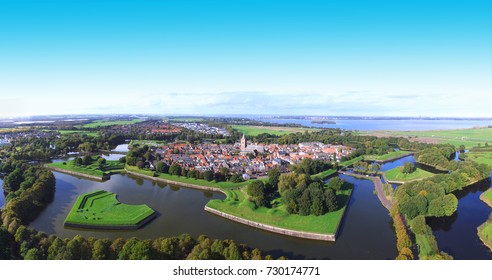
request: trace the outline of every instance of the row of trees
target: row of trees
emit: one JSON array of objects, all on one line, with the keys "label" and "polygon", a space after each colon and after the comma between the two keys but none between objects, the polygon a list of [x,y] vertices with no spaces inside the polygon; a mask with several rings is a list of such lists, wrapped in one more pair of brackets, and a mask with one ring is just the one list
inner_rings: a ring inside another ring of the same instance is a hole
[{"label": "row of trees", "polygon": [[312,175],[322,172],[329,169],[333,168],[333,164],[331,162],[327,162],[322,160],[316,159],[304,158],[299,164],[293,165],[290,166],[291,170],[297,173],[302,173]]},{"label": "row of trees", "polygon": [[28,260],[138,260],[181,260],[185,259],[194,260],[253,260],[272,259],[271,255],[264,256],[260,250],[237,244],[231,240],[214,240],[202,235],[196,240],[188,234],[184,234],[178,237],[164,237],[152,240],[143,240],[133,237],[128,239],[118,238],[114,240],[91,238],[87,239],[79,235],[72,238],[61,239],[53,235],[48,236],[34,229],[22,225],[12,234],[0,227],[0,259],[22,258]]}]

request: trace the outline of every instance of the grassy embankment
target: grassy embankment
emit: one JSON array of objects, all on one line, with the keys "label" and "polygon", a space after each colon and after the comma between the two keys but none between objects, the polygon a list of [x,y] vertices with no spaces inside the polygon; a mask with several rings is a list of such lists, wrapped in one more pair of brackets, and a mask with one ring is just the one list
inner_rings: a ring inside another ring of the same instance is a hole
[{"label": "grassy embankment", "polygon": [[355,158],[354,158],[350,160],[341,162],[340,161],[339,166],[344,167],[348,167],[354,164],[355,162],[360,161],[364,159],[364,156],[360,156]]},{"label": "grassy embankment", "polygon": [[81,127],[86,128],[94,128],[107,126],[120,125],[126,125],[138,123],[143,121],[145,120],[139,119],[134,119],[132,120],[121,120],[115,121],[99,120],[86,124]]},{"label": "grassy embankment", "polygon": [[241,132],[248,136],[256,136],[260,134],[265,133],[280,136],[292,133],[297,133],[299,132],[304,133],[305,131],[312,132],[319,131],[320,129],[309,128],[295,127],[288,127],[266,126],[257,126],[237,125],[233,125],[232,128]]},{"label": "grassy embankment", "polygon": [[96,160],[93,160],[91,164],[87,165],[77,165],[74,160],[70,160],[66,162],[60,162],[52,163],[48,164],[48,166],[65,170],[73,172],[80,173],[87,175],[99,177],[102,179],[113,173],[119,173],[124,171],[124,164],[120,163],[119,161],[115,161],[107,160],[105,164],[101,167]]},{"label": "grassy embankment", "polygon": [[377,131],[359,132],[362,134],[371,134],[381,136],[393,136],[398,137],[398,136],[422,138],[422,142],[435,142],[454,145],[455,147],[459,147],[460,145],[464,145],[468,148],[474,147],[481,143],[482,147],[486,142],[492,143],[492,128],[472,128],[468,129],[442,130],[418,131]]},{"label": "grassy embankment", "polygon": [[[226,182],[218,182],[212,181],[210,182],[205,180],[199,179],[189,178],[181,176],[169,175],[171,174],[156,173],[150,170],[140,169],[138,167],[126,165],[126,170],[144,175],[163,179],[176,182],[195,185],[206,187],[226,189],[237,188],[243,187],[249,183],[248,181],[238,183]],[[155,173],[158,176],[154,176]]]},{"label": "grassy embankment", "polygon": [[252,221],[268,225],[287,229],[314,233],[327,234],[335,234],[342,218],[351,193],[354,188],[350,187],[337,192],[337,196],[339,207],[336,211],[327,213],[321,216],[317,216],[311,215],[307,216],[303,216],[295,214],[289,214],[279,198],[274,203],[275,207],[271,208],[262,207],[256,208],[255,204],[247,199],[247,195],[241,190],[231,190],[227,192],[227,198],[224,200],[212,200],[207,203],[208,208],[209,207],[225,213]]},{"label": "grassy embankment", "polygon": [[386,178],[390,181],[400,181],[405,182],[422,179],[434,176],[435,174],[432,173],[421,169],[416,167],[415,171],[409,174],[404,174],[406,173],[401,172],[400,167],[397,167],[392,169],[385,172],[385,174]]},{"label": "grassy embankment", "polygon": [[146,205],[128,205],[120,203],[116,198],[116,194],[101,190],[81,195],[79,196],[68,215],[65,221],[65,224],[71,226],[81,226],[86,228],[95,227],[95,228],[102,227],[108,228],[113,227],[119,228],[128,226],[131,227],[138,227],[141,222],[154,215],[155,211]]},{"label": "grassy embankment", "polygon": [[146,145],[150,146],[159,147],[163,145],[167,144],[167,141],[161,140],[131,140],[129,144],[130,147],[137,144],[140,146]]},{"label": "grassy embankment", "polygon": [[[477,230],[478,235],[482,242],[491,250],[492,250],[492,214],[487,221],[483,224],[478,227]],[[480,199],[485,202],[485,203],[491,207],[492,207],[492,189],[490,189],[480,195]]]},{"label": "grassy embankment", "polygon": [[412,153],[408,151],[397,150],[397,151],[390,152],[386,154],[382,155],[366,155],[364,156],[364,160],[373,161],[387,161],[409,155]]}]

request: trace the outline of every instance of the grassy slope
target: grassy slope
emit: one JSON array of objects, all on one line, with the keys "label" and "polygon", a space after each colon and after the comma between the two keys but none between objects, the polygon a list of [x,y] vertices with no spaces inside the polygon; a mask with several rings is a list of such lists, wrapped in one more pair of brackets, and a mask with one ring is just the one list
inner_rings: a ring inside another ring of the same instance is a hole
[{"label": "grassy slope", "polygon": [[129,120],[113,121],[109,121],[101,120],[89,123],[82,126],[84,128],[94,128],[106,126],[119,125],[125,125],[138,123],[144,121],[140,119],[132,119],[134,120]]},{"label": "grassy slope", "polygon": [[322,179],[327,177],[337,172],[338,171],[333,169],[330,169],[326,170],[317,174],[310,176],[314,178],[318,178]]},{"label": "grassy slope", "polygon": [[364,158],[366,160],[373,161],[380,160],[382,161],[391,159],[399,157],[406,155],[408,155],[412,152],[397,150],[399,151],[396,151],[390,152],[384,155],[365,155]]},{"label": "grassy slope", "polygon": [[336,211],[320,216],[302,216],[294,214],[289,214],[281,203],[277,206],[271,209],[263,207],[255,209],[254,203],[248,201],[243,193],[239,190],[230,191],[225,200],[212,200],[207,203],[208,207],[239,217],[253,221],[269,225],[287,229],[324,234],[335,234],[339,223],[342,218],[350,194],[352,189],[341,191],[337,194],[341,208]]},{"label": "grassy slope", "polygon": [[303,133],[306,131],[310,132],[319,131],[319,129],[307,128],[290,127],[258,126],[235,125],[231,126],[237,130],[246,135],[251,136],[256,136],[263,133],[267,133],[280,136],[283,135],[300,132]]},{"label": "grassy slope", "polygon": [[[190,184],[208,187],[215,188],[238,188],[246,185],[250,182],[247,181],[239,183],[225,182],[218,182],[218,183],[214,181],[210,182],[205,180],[189,178],[180,176],[176,176],[168,174],[162,174],[160,173],[158,177],[164,179],[172,181]],[[154,172],[149,170],[141,170],[134,166],[127,165],[126,168],[127,170],[149,176],[153,177]]]},{"label": "grassy slope", "polygon": [[340,164],[338,165],[342,166],[347,167],[351,165],[356,162],[361,160],[364,159],[364,156],[361,156],[357,157],[353,159],[346,161],[340,162]]},{"label": "grassy slope", "polygon": [[113,171],[120,170],[124,169],[124,164],[122,164],[118,161],[107,160],[105,166],[101,171],[97,162],[93,162],[91,165],[85,166],[76,165],[73,159],[69,161],[67,161],[65,165],[61,162],[51,163],[47,165],[66,170],[85,174],[100,177],[102,178],[108,171]]},{"label": "grassy slope", "polygon": [[417,179],[425,178],[434,176],[434,174],[430,172],[418,168],[417,167],[415,171],[409,174],[405,174],[400,171],[400,167],[397,167],[392,169],[385,172],[385,174],[388,180],[395,181],[409,181]]},{"label": "grassy slope", "polygon": [[[145,205],[130,205],[119,203],[114,193],[104,191],[96,191],[96,192],[80,195],[73,206],[65,221],[67,223],[71,223],[89,225],[103,225],[107,226],[116,225],[136,225],[154,213],[154,210]],[[90,196],[98,192],[101,193],[87,199],[86,203],[83,203],[85,196]]]}]

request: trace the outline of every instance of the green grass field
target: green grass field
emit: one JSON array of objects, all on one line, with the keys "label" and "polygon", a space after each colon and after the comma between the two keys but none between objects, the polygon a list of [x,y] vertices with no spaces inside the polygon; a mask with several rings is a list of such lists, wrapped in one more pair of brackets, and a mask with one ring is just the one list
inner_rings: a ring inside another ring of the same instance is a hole
[{"label": "green grass field", "polygon": [[96,132],[87,131],[83,130],[58,130],[58,131],[61,135],[70,134],[78,134],[85,135],[83,134],[93,137],[97,137],[98,135],[98,133]]},{"label": "green grass field", "polygon": [[466,155],[465,161],[473,161],[479,163],[486,164],[490,166],[492,166],[492,152],[467,152]]},{"label": "green grass field", "polygon": [[105,165],[101,168],[96,160],[91,164],[86,166],[82,165],[77,165],[74,160],[68,160],[65,165],[64,162],[51,163],[47,165],[57,168],[84,174],[99,177],[102,179],[110,173],[114,173],[124,171],[124,164],[120,163],[119,161],[115,161],[107,160]]},{"label": "green grass field", "polygon": [[159,147],[163,145],[167,144],[167,141],[161,140],[131,140],[129,144],[129,146],[132,146],[137,144],[141,146],[146,145],[150,146]]},{"label": "green grass field", "polygon": [[364,160],[373,161],[385,161],[389,160],[403,156],[411,154],[411,152],[398,150],[398,151],[389,152],[389,153],[382,155],[366,155],[364,156]]},{"label": "green grass field", "polygon": [[232,128],[241,132],[248,136],[256,136],[260,134],[265,133],[280,136],[292,133],[296,133],[300,132],[303,133],[306,131],[310,132],[319,131],[320,129],[309,128],[291,127],[287,127],[265,126],[255,126],[237,125],[233,125]]},{"label": "green grass field", "polygon": [[[196,185],[213,188],[219,188],[223,189],[238,188],[242,187],[248,184],[251,181],[246,181],[239,183],[225,182],[205,181],[207,180],[189,178],[185,177],[172,175],[168,174],[159,173],[157,178],[161,178],[167,180],[184,183]],[[141,169],[138,169],[138,167],[126,165],[126,170],[145,175],[153,177],[154,173],[153,171]]]},{"label": "green grass field", "polygon": [[143,121],[145,120],[139,119],[134,119],[132,120],[126,120],[114,121],[100,120],[89,123],[82,126],[84,128],[94,128],[107,126],[120,125],[126,125],[138,123]]},{"label": "green grass field", "polygon": [[403,182],[426,178],[436,175],[432,173],[418,168],[413,172],[409,174],[405,174],[400,171],[400,167],[397,167],[392,169],[385,172],[386,178],[391,181],[403,181]]},{"label": "green grass field", "polygon": [[317,174],[312,175],[311,177],[314,178],[318,178],[322,179],[327,177],[337,172],[338,171],[333,169],[330,169],[326,170]]},{"label": "green grass field", "polygon": [[264,224],[287,229],[302,231],[314,233],[329,234],[335,234],[338,226],[343,216],[352,188],[347,190],[343,190],[337,193],[340,207],[337,211],[327,213],[321,216],[317,216],[311,215],[307,216],[303,216],[295,214],[290,214],[285,210],[285,206],[280,203],[273,208],[260,207],[255,209],[254,203],[247,200],[241,190],[232,190],[228,192],[226,200],[212,200],[207,203],[208,207],[239,217]]},{"label": "green grass field", "polygon": [[346,167],[347,167],[358,161],[360,161],[364,159],[364,156],[361,156],[357,157],[347,161],[343,161],[339,163],[339,166]]},{"label": "green grass field", "polygon": [[423,138],[430,138],[442,143],[448,143],[458,147],[463,144],[468,148],[478,146],[479,142],[483,146],[487,142],[492,143],[492,128],[472,128],[468,129],[444,130],[416,131],[383,131],[361,132],[361,134],[374,134],[392,136],[409,136]]},{"label": "green grass field", "polygon": [[120,203],[116,198],[116,194],[102,190],[81,195],[79,196],[66,218],[65,223],[71,226],[98,227],[104,226],[105,227],[137,226],[143,221],[155,213],[155,211],[146,205],[128,205]]}]

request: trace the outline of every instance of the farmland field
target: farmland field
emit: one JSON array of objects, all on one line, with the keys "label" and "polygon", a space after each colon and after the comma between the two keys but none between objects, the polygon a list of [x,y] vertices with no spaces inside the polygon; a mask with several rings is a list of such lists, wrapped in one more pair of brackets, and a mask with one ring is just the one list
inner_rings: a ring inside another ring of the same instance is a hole
[{"label": "farmland field", "polygon": [[126,125],[138,123],[143,121],[145,120],[139,119],[135,119],[131,120],[119,120],[115,121],[101,120],[96,121],[86,124],[81,127],[85,128],[94,128],[107,126],[120,125]]}]

